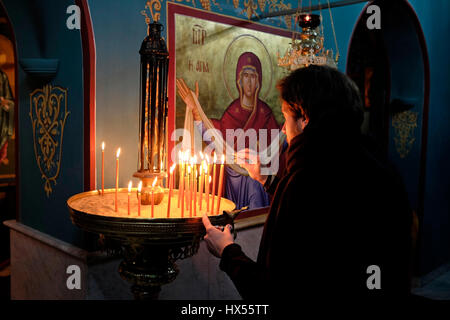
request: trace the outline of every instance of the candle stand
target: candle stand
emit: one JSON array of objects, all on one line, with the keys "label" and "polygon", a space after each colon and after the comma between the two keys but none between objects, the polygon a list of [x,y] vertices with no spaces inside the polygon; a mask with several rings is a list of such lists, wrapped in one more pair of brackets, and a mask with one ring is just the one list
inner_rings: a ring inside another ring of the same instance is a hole
[{"label": "candle stand", "polygon": [[[201,216],[182,218],[150,218],[144,215],[140,217],[118,213],[114,214],[112,202],[108,202],[108,197],[113,197],[115,189],[106,189],[103,197],[99,191],[91,191],[78,194],[73,196],[67,200],[71,220],[77,226],[85,231],[100,235],[105,249],[120,255],[123,259],[119,267],[119,273],[122,278],[132,284],[131,289],[135,299],[157,299],[162,285],[172,282],[177,276],[179,271],[175,263],[176,260],[190,257],[197,253],[200,241],[206,233]],[[222,199],[221,209],[223,208],[222,214],[209,216],[212,224],[223,226],[229,224],[234,225],[234,219],[243,210],[234,210],[235,206],[233,202],[227,199]],[[127,196],[127,189],[119,189],[119,201]],[[164,206],[168,190],[165,188],[165,196],[163,201],[160,205]],[[178,190],[173,190],[176,196]]]},{"label": "candle stand", "polygon": [[[140,202],[133,196],[133,207],[128,214],[129,205],[127,189],[115,189],[105,189],[103,195],[98,191],[89,191],[72,196],[67,202],[72,222],[83,230],[101,235],[106,248],[118,252],[123,259],[119,267],[120,276],[132,284],[132,291],[136,299],[157,299],[161,286],[174,280],[179,272],[174,261],[192,256],[198,251],[200,241],[205,234],[205,229],[202,222],[201,213],[207,211],[206,199],[203,207],[200,206],[196,217],[196,202],[187,209],[182,200],[181,211],[176,201],[178,192],[174,188],[170,208],[168,201],[168,189],[162,187],[163,180],[167,177],[168,166],[176,160],[168,158],[167,134],[168,112],[167,86],[169,63],[169,54],[164,40],[161,35],[164,26],[157,22],[159,15],[152,15],[153,23],[146,13],[147,35],[140,46],[140,83],[138,166],[133,176],[141,180],[142,192],[138,191]],[[233,223],[234,219],[240,210],[236,211],[234,202],[223,198],[218,201],[220,215],[209,215],[212,224],[223,226]],[[118,159],[115,179],[118,181]],[[180,199],[185,199],[185,195],[182,191]],[[193,195],[186,194],[190,202]],[[148,2],[145,8],[152,9]],[[151,205],[151,213],[149,217],[149,205]],[[185,170],[183,176],[179,179],[185,179]],[[184,190],[190,189],[186,185]]]}]

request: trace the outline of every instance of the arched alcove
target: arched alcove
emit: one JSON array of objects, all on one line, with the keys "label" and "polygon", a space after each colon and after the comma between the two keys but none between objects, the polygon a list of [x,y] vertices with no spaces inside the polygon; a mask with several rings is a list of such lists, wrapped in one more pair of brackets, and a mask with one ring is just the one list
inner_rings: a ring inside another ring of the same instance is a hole
[{"label": "arched alcove", "polygon": [[[349,48],[347,60],[347,74],[357,83],[362,95],[365,112],[365,121],[362,128],[364,132],[373,138],[379,147],[381,152],[396,168],[402,177],[408,193],[410,203],[418,219],[414,222],[420,226],[424,212],[425,166],[428,124],[429,88],[429,65],[427,49],[421,26],[416,14],[411,6],[406,0],[386,1],[376,0],[367,5],[363,10],[354,29]],[[379,5],[381,16],[381,29],[368,29],[367,20],[372,14],[366,12],[368,5]],[[420,229],[416,241],[420,242]]]}]

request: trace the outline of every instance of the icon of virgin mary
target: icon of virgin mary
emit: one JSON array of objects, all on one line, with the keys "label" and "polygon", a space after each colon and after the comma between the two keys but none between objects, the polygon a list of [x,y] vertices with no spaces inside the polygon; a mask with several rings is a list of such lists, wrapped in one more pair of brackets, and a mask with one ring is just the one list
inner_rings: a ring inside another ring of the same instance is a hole
[{"label": "icon of virgin mary", "polygon": [[[280,125],[277,123],[270,107],[263,101],[259,98],[262,82],[263,72],[259,58],[253,52],[244,52],[239,56],[236,67],[236,86],[239,92],[239,97],[228,106],[220,119],[209,119],[208,122],[221,132],[223,137],[226,137],[226,129],[243,129],[244,132],[249,129],[254,129],[258,135],[260,129],[264,129],[269,131],[272,129],[280,129]],[[270,200],[262,185],[248,176],[236,171],[230,166],[226,166],[225,191],[225,197],[235,202],[238,208],[246,206],[250,209],[268,206]],[[190,100],[189,94],[191,92],[182,79],[177,80],[178,92],[188,107],[192,109],[194,120],[204,122],[199,111]],[[266,136],[270,140],[270,133]],[[271,142],[272,141],[268,141],[268,146]]]}]

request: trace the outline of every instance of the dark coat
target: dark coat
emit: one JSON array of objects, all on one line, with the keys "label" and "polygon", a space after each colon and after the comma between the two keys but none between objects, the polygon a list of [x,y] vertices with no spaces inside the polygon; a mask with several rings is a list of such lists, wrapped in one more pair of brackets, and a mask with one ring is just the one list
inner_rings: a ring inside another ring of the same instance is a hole
[{"label": "dark coat", "polygon": [[[399,297],[409,295],[409,268],[411,244],[411,221],[412,215],[405,190],[400,180],[387,166],[373,157],[363,145],[361,135],[357,132],[334,124],[340,121],[334,121],[319,127],[307,126],[303,133],[293,139],[287,152],[286,172],[276,189],[261,240],[257,262],[250,260],[237,244],[228,245],[224,250],[219,267],[228,274],[244,299],[296,299],[300,293],[311,298],[329,299],[356,297]],[[380,269],[381,290],[368,289],[366,282],[373,272],[366,269],[372,265],[377,265]]]}]

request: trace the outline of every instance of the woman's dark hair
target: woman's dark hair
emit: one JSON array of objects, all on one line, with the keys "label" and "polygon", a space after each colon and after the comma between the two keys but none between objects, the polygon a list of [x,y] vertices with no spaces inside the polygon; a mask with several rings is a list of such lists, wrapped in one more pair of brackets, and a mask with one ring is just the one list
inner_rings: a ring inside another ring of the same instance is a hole
[{"label": "woman's dark hair", "polygon": [[309,120],[309,124],[319,125],[323,122],[342,120],[348,125],[354,126],[358,128],[362,125],[363,118],[362,103],[359,91],[355,83],[344,74],[332,67],[312,65],[307,67],[298,69],[294,71],[278,83],[277,87],[280,92],[281,98],[289,104],[291,109],[292,115],[297,119],[303,117],[305,113]]}]

